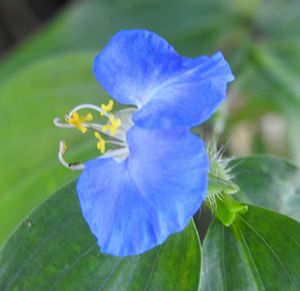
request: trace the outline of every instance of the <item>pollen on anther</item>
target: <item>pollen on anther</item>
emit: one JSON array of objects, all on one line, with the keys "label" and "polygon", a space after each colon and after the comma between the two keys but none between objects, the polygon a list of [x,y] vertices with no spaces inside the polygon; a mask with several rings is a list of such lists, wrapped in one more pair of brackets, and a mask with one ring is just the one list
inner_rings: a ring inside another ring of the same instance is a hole
[{"label": "pollen on anther", "polygon": [[108,104],[107,105],[103,104],[101,104],[101,109],[102,111],[100,113],[101,116],[103,116],[107,114],[108,112],[112,111],[114,103],[113,100],[109,100]]},{"label": "pollen on anther", "polygon": [[94,134],[95,134],[96,139],[98,139],[97,145],[97,149],[101,152],[102,155],[105,151],[106,145],[106,141],[102,138],[99,132],[95,132]]},{"label": "pollen on anther", "polygon": [[85,133],[87,132],[87,128],[83,125],[82,126],[82,122],[88,122],[93,120],[93,115],[90,113],[84,116],[81,116],[75,111],[71,113],[71,117],[67,118],[67,122],[72,125],[73,125],[77,128],[83,133]]},{"label": "pollen on anther", "polygon": [[110,123],[107,124],[102,127],[102,129],[104,132],[109,131],[112,136],[116,135],[117,130],[121,125],[122,123],[120,118],[115,118],[113,114],[110,114],[108,118]]}]

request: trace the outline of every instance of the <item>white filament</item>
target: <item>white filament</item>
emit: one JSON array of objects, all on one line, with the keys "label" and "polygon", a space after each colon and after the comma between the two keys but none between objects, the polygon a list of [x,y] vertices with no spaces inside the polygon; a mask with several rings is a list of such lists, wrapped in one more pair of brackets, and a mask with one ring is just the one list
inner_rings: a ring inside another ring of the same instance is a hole
[{"label": "white filament", "polygon": [[109,117],[109,114],[108,113],[103,111],[100,107],[92,104],[81,104],[77,106],[72,109],[68,115],[68,117],[70,117],[72,113],[78,111],[82,109],[92,109],[101,113],[105,113],[103,114],[107,117]]},{"label": "white filament", "polygon": [[84,169],[84,165],[82,163],[76,164],[71,164],[67,163],[63,157],[66,151],[66,145],[65,141],[60,141],[59,146],[58,158],[62,165],[69,169],[74,170],[82,170]]}]

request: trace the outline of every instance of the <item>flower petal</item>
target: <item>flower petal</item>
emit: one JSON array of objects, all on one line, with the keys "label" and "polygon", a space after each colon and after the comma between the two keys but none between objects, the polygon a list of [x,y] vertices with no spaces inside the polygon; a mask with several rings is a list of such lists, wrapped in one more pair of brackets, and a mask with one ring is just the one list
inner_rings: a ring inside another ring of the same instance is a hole
[{"label": "flower petal", "polygon": [[139,109],[134,116],[135,123],[143,127],[152,128],[168,128],[176,126],[190,126],[198,124],[208,119],[225,97],[227,83],[234,79],[230,68],[220,52],[211,57],[200,57],[193,59],[182,57],[162,38],[151,32],[143,30],[133,30],[131,31],[121,31],[114,36],[106,47],[96,58],[94,62],[94,73],[96,78],[108,92],[112,96],[120,103],[137,105]]},{"label": "flower petal", "polygon": [[170,75],[180,67],[181,59],[172,47],[162,38],[151,32],[144,30],[125,30],[117,33],[110,41],[104,50],[100,52],[94,61],[94,74],[96,78],[109,94],[119,102],[125,104],[134,104],[138,106],[144,104],[147,99],[161,82],[166,81]]},{"label": "flower petal", "polygon": [[206,57],[201,57],[194,60],[190,59],[186,59],[184,63],[188,69],[171,78],[160,86],[159,90],[153,94],[152,99],[133,115],[133,120],[136,125],[147,128],[170,128],[176,126],[192,126],[197,125],[209,119],[226,97],[227,83],[234,79],[229,66],[221,53],[217,53],[210,58]]},{"label": "flower petal", "polygon": [[186,225],[200,206],[207,192],[208,174],[208,161],[202,141],[185,129],[169,131],[160,131],[148,130],[134,127],[129,130],[127,137],[130,154],[128,158],[121,163],[111,158],[105,159],[96,159],[85,163],[85,169],[78,180],[77,189],[83,215],[97,239],[102,252],[120,256],[134,255],[142,253],[162,243],[171,234],[182,230]]}]

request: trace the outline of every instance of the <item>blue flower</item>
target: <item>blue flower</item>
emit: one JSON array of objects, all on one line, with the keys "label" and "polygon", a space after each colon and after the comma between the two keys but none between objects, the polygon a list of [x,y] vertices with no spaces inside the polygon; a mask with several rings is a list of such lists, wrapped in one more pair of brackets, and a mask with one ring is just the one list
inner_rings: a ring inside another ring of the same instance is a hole
[{"label": "blue flower", "polygon": [[[64,166],[74,169],[84,169],[78,180],[77,190],[83,215],[93,233],[96,237],[102,252],[119,256],[124,256],[140,254],[164,242],[168,236],[185,228],[207,195],[209,163],[203,142],[190,132],[190,127],[207,120],[225,98],[227,82],[234,80],[229,67],[220,52],[211,57],[200,57],[193,59],[182,57],[163,39],[152,32],[142,30],[120,31],[115,35],[104,50],[94,60],[94,73],[97,79],[112,97],[120,103],[133,106],[112,114],[113,102],[100,106],[85,104],[77,106],[66,115],[67,124],[63,124],[56,118],[55,125],[62,127],[76,127],[84,133],[90,128],[95,130],[95,136],[98,140],[97,147],[101,151],[101,156],[82,165],[69,164],[62,158],[66,148],[62,141],[58,157]],[[80,116],[77,111],[88,108],[95,110],[108,118],[108,124],[104,125],[92,122],[95,117],[90,113],[85,116]],[[108,143],[112,146],[109,150],[105,150]],[[103,139],[104,134],[110,139]]]},{"label": "blue flower", "polygon": [[147,128],[170,128],[180,126],[192,126],[202,123],[208,119],[224,99],[226,95],[226,87],[228,82],[234,79],[229,66],[220,52],[210,57],[202,56],[194,59],[182,57],[162,38],[151,32],[143,30],[134,30],[130,31],[121,31],[114,36],[106,47],[96,58],[94,62],[94,74],[96,78],[111,96],[120,103],[130,105],[136,105],[138,109],[133,116],[133,120],[136,125]]}]

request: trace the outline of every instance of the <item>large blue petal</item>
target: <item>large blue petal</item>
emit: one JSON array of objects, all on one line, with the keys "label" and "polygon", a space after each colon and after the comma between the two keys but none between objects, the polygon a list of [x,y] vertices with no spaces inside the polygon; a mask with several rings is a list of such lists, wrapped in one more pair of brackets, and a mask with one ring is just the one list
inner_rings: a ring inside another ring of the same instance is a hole
[{"label": "large blue petal", "polygon": [[142,253],[162,243],[171,234],[182,230],[187,224],[201,204],[207,192],[208,174],[208,161],[202,141],[184,129],[169,131],[156,131],[134,127],[129,130],[127,136],[130,153],[128,158],[121,163],[112,158],[104,159],[96,159],[86,163],[85,168],[78,181],[77,188],[83,215],[97,239],[102,252],[120,256],[134,255]]},{"label": "large blue petal", "polygon": [[162,38],[151,32],[143,30],[133,30],[131,31],[121,31],[114,36],[106,47],[96,58],[94,62],[94,73],[96,78],[108,92],[112,96],[120,103],[137,105],[139,109],[134,116],[135,123],[142,127],[153,128],[168,128],[176,126],[192,126],[207,120],[225,98],[227,83],[234,79],[230,68],[220,52],[211,57],[200,57],[193,59],[182,57]]}]

